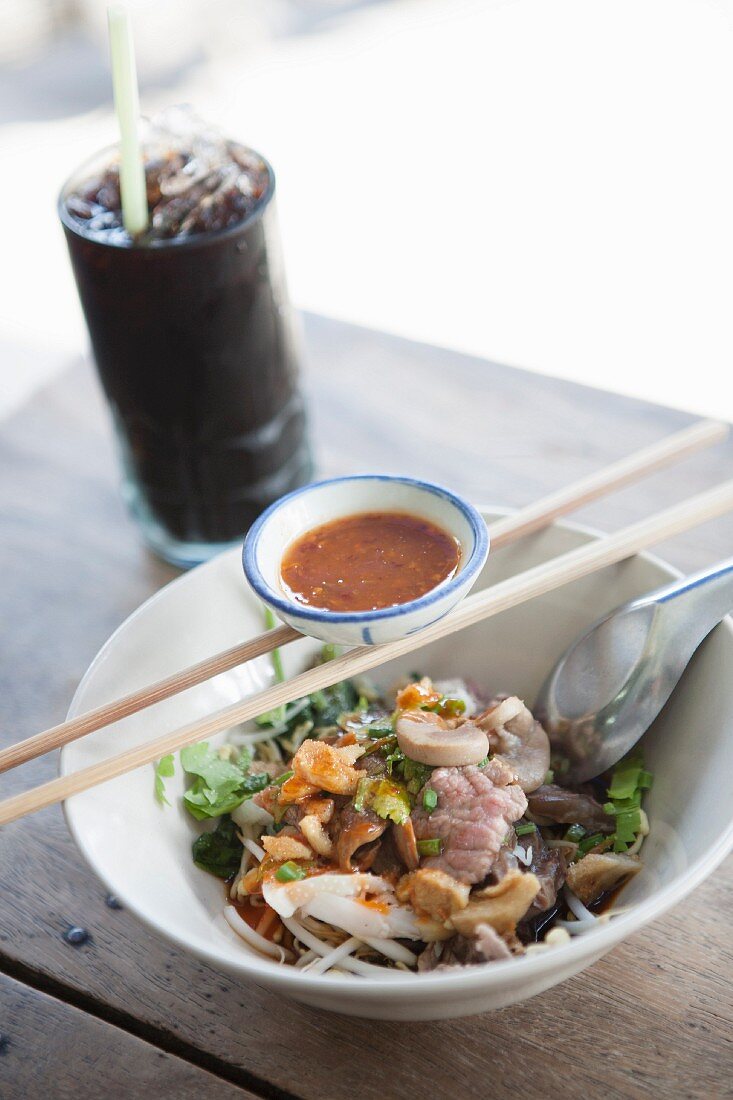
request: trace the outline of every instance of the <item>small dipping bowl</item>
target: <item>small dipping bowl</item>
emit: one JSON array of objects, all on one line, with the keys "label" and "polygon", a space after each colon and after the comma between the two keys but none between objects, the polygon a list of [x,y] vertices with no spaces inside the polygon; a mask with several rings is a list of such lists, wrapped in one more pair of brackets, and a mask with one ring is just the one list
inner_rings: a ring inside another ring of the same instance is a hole
[{"label": "small dipping bowl", "polygon": [[[243,565],[246,579],[263,602],[283,621],[304,634],[326,641],[345,645],[378,644],[412,635],[443,617],[465,597],[480,574],[490,549],[487,527],[479,512],[464,499],[438,485],[406,477],[382,475],[358,475],[322,481],[294,491],[270,506],[251,527],[243,547]],[[293,541],[313,528],[352,515],[368,512],[406,513],[431,522],[456,538],[462,554],[455,574],[414,600],[377,610],[355,611],[333,611],[297,602],[286,593],[281,581],[281,566],[284,553]]]}]

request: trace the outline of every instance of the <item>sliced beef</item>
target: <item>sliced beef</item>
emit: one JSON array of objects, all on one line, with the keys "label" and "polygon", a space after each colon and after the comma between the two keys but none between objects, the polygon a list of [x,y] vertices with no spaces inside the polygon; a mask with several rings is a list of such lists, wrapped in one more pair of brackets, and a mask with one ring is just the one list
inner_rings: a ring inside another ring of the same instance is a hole
[{"label": "sliced beef", "polygon": [[555,784],[544,784],[528,796],[529,810],[533,817],[543,823],[579,824],[592,833],[597,832],[610,833],[614,831],[615,825],[614,818],[606,814],[602,806],[592,794],[586,790],[565,788]]},{"label": "sliced beef", "polygon": [[463,883],[473,884],[482,881],[488,873],[501,847],[510,825],[524,814],[527,804],[526,796],[516,784],[504,782],[509,774],[501,768],[481,768],[472,765],[467,767],[439,768],[434,770],[427,785],[438,795],[437,807],[430,813],[423,808],[422,792],[418,797],[412,820],[417,840],[439,838],[442,843],[442,854],[422,859],[422,866],[444,871]]},{"label": "sliced beef", "polygon": [[514,852],[518,842],[514,829],[510,828],[491,868],[488,880],[491,883],[499,883],[509,871],[520,868],[520,864]]}]

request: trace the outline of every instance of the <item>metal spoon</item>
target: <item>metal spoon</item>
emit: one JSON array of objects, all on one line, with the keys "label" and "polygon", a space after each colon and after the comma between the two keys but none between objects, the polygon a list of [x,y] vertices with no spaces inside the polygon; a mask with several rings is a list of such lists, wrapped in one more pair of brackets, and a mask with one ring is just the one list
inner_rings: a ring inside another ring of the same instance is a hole
[{"label": "metal spoon", "polygon": [[707,635],[733,608],[733,557],[712,568],[681,579],[618,607],[590,627],[561,657],[541,687],[533,712],[548,731],[554,753],[569,759],[569,769],[564,778],[580,783],[605,771],[629,751],[654,721],[676,686],[692,656]]}]

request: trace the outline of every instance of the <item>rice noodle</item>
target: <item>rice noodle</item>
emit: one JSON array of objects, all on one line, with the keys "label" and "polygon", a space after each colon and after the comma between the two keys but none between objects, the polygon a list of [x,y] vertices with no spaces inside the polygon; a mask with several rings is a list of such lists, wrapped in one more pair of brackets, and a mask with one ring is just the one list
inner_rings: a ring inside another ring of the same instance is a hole
[{"label": "rice noodle", "polygon": [[338,963],[342,963],[344,959],[360,946],[361,941],[354,937],[351,937],[325,955],[321,956],[304,968],[310,973],[324,973]]},{"label": "rice noodle", "polygon": [[555,922],[554,927],[559,927],[564,929],[572,936],[578,935],[586,931],[599,923],[595,920],[577,920],[573,921],[558,919]]},{"label": "rice noodle", "polygon": [[[292,917],[287,918],[281,918],[286,928],[301,942],[321,956],[331,952],[332,948],[306,929],[300,922]],[[353,973],[365,976],[377,975],[383,978],[393,973],[384,967],[372,964],[348,956],[340,961],[340,967]]]},{"label": "rice noodle", "polygon": [[363,942],[386,957],[396,962],[404,963],[408,966],[415,967],[417,960],[416,955],[403,945],[394,940],[388,939],[371,938],[364,937]]},{"label": "rice noodle", "polygon": [[566,884],[564,890],[564,896],[569,907],[578,920],[590,923],[595,923],[598,919],[572,891]]},{"label": "rice noodle", "polygon": [[607,923],[614,917],[621,915],[626,912],[630,911],[630,907],[610,910],[597,916],[593,916],[593,919],[571,920],[556,919],[554,926],[565,929],[571,935],[578,935],[588,930],[593,927],[601,926]]},{"label": "rice noodle", "polygon": [[293,954],[288,950],[271,942],[255,932],[239,914],[233,906],[227,905],[224,910],[224,917],[231,929],[251,947],[259,953],[274,958],[280,963],[293,961]]},{"label": "rice noodle", "polygon": [[301,912],[297,918],[305,928],[331,946],[338,946],[346,938],[348,938],[348,934],[341,929],[326,923],[319,921],[312,917]]},{"label": "rice noodle", "polygon": [[545,846],[549,849],[556,849],[568,851],[572,859],[579,845],[575,842],[562,839],[550,839],[545,841]]},{"label": "rice noodle", "polygon": [[555,926],[564,929],[571,935],[577,935],[589,929],[609,922],[613,917],[629,911],[629,906],[609,910],[601,914],[595,914],[587,908],[581,900],[565,885],[564,890],[564,895],[571,912],[576,916],[577,920],[556,920]]}]

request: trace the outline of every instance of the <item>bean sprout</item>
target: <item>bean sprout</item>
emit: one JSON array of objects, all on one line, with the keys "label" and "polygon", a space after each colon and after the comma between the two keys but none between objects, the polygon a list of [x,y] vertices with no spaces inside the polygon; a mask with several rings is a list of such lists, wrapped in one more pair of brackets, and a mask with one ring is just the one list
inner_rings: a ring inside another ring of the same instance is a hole
[{"label": "bean sprout", "polygon": [[411,967],[415,967],[417,960],[415,954],[401,944],[396,941],[388,939],[380,939],[363,937],[364,942],[375,950],[393,961],[403,963]]},{"label": "bean sprout", "polygon": [[327,954],[320,957],[308,964],[304,969],[311,973],[324,973],[332,967],[343,960],[360,946],[361,941],[354,937],[351,937]]},{"label": "bean sprout", "polygon": [[292,953],[284,948],[273,943],[257,933],[243,919],[233,906],[227,905],[224,911],[224,916],[231,929],[251,947],[259,953],[274,958],[280,963],[294,959]]},{"label": "bean sprout", "polygon": [[[306,929],[296,918],[289,918],[281,918],[287,929],[299,940],[318,954],[322,956],[330,953],[332,948]],[[393,973],[387,969],[348,956],[340,962],[341,967],[354,973],[367,976],[376,975],[384,977]]]},{"label": "bean sprout", "polygon": [[249,838],[245,838],[243,841],[244,846],[254,855],[259,862],[260,862],[264,859],[266,854],[263,848],[254,841]]}]

